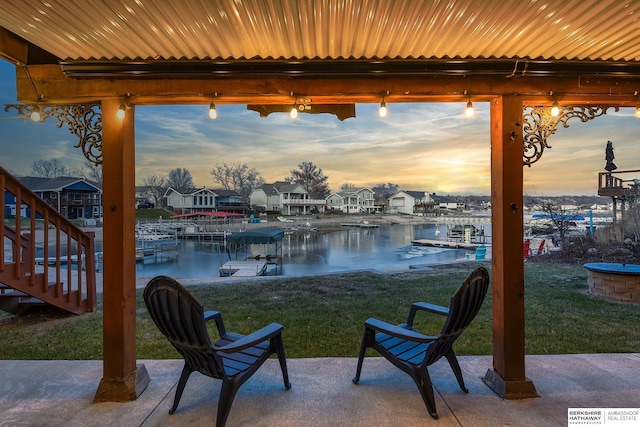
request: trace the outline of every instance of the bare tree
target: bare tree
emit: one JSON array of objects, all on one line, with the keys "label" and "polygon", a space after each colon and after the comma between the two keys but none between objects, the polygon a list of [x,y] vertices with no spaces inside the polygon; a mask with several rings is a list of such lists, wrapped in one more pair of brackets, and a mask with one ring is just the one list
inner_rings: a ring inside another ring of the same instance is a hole
[{"label": "bare tree", "polygon": [[167,178],[167,187],[170,187],[177,191],[182,192],[186,190],[194,188],[195,186],[193,182],[193,179],[189,171],[185,168],[175,168],[170,171]]},{"label": "bare tree", "polygon": [[72,174],[90,181],[97,183],[102,186],[103,177],[102,170],[102,165],[93,163],[87,160],[80,167],[71,169],[68,171]]},{"label": "bare tree", "polygon": [[343,192],[352,192],[356,190],[358,188],[352,183],[348,182],[341,184],[340,191]]},{"label": "bare tree", "polygon": [[31,171],[33,176],[48,178],[53,178],[63,176],[67,174],[67,169],[61,161],[60,159],[53,158],[55,159],[42,159],[34,161],[31,166]]},{"label": "bare tree", "polygon": [[298,170],[291,170],[291,175],[284,180],[291,183],[299,183],[313,198],[322,199],[326,198],[330,193],[327,182],[329,178],[323,174],[322,169],[317,167],[313,162],[301,162]]},{"label": "bare tree", "polygon": [[567,232],[574,223],[572,217],[574,216],[561,206],[548,202],[542,204],[542,208],[543,212],[547,213],[554,227],[557,231],[559,235],[559,239],[561,243],[561,250],[566,253],[566,236]]},{"label": "bare tree", "polygon": [[160,202],[165,191],[167,187],[167,177],[163,175],[157,175],[154,174],[145,176],[142,180],[142,185],[147,187],[147,191],[150,196],[154,198],[154,204],[156,207],[160,206]]},{"label": "bare tree", "polygon": [[250,168],[247,164],[233,163],[219,163],[214,166],[210,172],[215,182],[219,183],[224,189],[236,191],[244,201],[248,201],[252,190],[261,186],[266,182],[255,168]]},{"label": "bare tree", "polygon": [[376,200],[386,199],[390,196],[398,191],[399,185],[394,184],[390,182],[388,183],[380,183],[375,185],[372,189],[374,196]]}]

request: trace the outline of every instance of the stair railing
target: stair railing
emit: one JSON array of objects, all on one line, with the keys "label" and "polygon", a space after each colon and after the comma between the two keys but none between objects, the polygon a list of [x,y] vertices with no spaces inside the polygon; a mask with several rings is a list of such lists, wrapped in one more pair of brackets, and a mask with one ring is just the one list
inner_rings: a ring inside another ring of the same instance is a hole
[{"label": "stair railing", "polygon": [[[94,232],[85,232],[76,226],[4,169],[0,166],[0,223],[0,239],[3,249],[0,253],[0,282],[12,288],[74,313],[92,312],[96,310],[97,303],[96,288],[96,270]],[[36,258],[36,251],[39,247],[44,256]],[[11,225],[9,217],[15,217],[14,225]],[[73,263],[77,263],[77,268],[72,268]]]}]

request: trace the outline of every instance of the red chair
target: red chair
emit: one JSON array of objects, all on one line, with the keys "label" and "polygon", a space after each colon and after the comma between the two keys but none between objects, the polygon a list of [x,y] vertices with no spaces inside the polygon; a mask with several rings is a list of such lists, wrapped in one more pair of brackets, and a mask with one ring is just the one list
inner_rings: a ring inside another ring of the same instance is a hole
[{"label": "red chair", "polygon": [[523,255],[525,259],[529,256],[531,255],[530,244],[530,239],[526,239],[523,243]]},{"label": "red chair", "polygon": [[[545,244],[545,240],[543,239],[540,243],[536,253],[535,254],[535,255],[539,255],[543,253]],[[533,253],[530,254],[533,255]]]}]

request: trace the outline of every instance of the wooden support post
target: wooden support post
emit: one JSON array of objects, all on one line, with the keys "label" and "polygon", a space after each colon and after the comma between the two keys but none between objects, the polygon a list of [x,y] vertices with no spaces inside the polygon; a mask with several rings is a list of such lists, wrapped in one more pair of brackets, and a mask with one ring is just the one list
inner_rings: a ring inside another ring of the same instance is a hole
[{"label": "wooden support post", "polygon": [[493,369],[488,370],[483,381],[500,396],[509,399],[536,397],[537,393],[532,382],[525,378],[524,291],[523,221],[523,167],[522,98],[517,96],[495,98],[491,103],[491,191],[492,213],[492,296],[493,318]]},{"label": "wooden support post", "polygon": [[116,117],[116,113],[121,104],[120,100],[103,100],[102,107],[103,202],[104,234],[103,241],[104,262],[103,279],[103,377],[94,398],[94,402],[111,401],[121,402],[134,400],[142,393],[149,383],[149,377],[144,365],[136,366],[136,285],[135,248],[135,164],[134,108],[127,110],[125,118],[121,120]]},{"label": "wooden support post", "polygon": [[614,237],[616,241],[618,241],[617,222],[617,198],[616,196],[612,196],[612,225]]}]

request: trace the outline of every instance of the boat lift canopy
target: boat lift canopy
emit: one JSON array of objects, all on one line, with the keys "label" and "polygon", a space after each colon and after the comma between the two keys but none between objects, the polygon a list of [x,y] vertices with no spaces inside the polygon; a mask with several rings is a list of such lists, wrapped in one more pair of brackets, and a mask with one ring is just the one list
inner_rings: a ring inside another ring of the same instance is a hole
[{"label": "boat lift canopy", "polygon": [[[230,275],[236,276],[241,275],[248,275],[245,271],[250,271],[250,275],[261,275],[266,272],[267,264],[275,265],[275,274],[278,274],[278,267],[281,266],[282,258],[282,243],[279,244],[285,235],[284,231],[278,228],[271,227],[257,229],[234,233],[227,235],[227,252],[229,256],[229,261],[220,268],[221,275],[225,276]],[[275,254],[257,255],[251,258],[247,257],[247,247],[252,244],[275,245]],[[238,261],[238,249],[244,246],[245,257],[244,261]],[[230,247],[235,249],[235,262],[231,258]],[[262,262],[261,267],[256,267],[255,263],[259,261]]]}]

